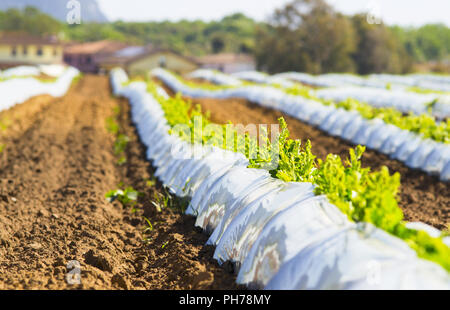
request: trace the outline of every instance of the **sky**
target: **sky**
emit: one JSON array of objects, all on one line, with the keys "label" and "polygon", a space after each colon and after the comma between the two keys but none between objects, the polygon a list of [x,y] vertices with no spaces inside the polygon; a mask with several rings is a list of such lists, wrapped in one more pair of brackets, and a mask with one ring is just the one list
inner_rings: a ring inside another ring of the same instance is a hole
[{"label": "sky", "polygon": [[[275,9],[281,7],[292,0],[124,0],[97,0],[104,13],[113,21],[119,19],[127,21],[157,21],[168,20],[175,21],[183,19],[191,20],[200,19],[207,21],[216,20],[235,12],[241,12],[260,21],[266,20]],[[424,24],[441,22],[450,27],[450,0],[328,0],[337,10],[347,14],[352,14],[370,9],[374,16],[381,17],[386,23],[391,25],[395,24],[405,26],[419,26]]]}]

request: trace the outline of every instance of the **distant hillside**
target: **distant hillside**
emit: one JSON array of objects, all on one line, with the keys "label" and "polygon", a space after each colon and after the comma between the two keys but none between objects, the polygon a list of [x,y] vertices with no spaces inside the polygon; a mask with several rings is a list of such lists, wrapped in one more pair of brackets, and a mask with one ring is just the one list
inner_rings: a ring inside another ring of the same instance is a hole
[{"label": "distant hillside", "polygon": [[[37,8],[41,11],[48,14],[57,19],[61,21],[65,21],[68,10],[66,7],[68,0],[0,0],[0,10],[6,10],[10,8],[17,8],[22,9],[27,6],[33,6]],[[106,22],[108,21],[106,17],[101,10],[96,0],[78,0],[81,5],[81,15],[82,21],[89,22]]]}]

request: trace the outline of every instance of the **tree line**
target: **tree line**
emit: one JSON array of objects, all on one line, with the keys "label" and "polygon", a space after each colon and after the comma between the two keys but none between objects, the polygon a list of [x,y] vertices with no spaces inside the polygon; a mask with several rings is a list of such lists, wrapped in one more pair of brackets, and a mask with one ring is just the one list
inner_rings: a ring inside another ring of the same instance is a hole
[{"label": "tree line", "polygon": [[205,22],[200,20],[171,22],[141,22],[83,23],[79,25],[68,25],[53,18],[32,7],[28,7],[22,10],[10,9],[0,13],[0,31],[23,31],[38,35],[49,34],[59,34],[62,39],[84,42],[106,39],[124,41],[134,44],[153,44],[165,48],[169,48],[186,55],[197,56],[213,53],[231,52],[236,53],[249,53],[254,55],[259,69],[272,73],[287,71],[297,71],[314,73],[339,72],[352,72],[362,74],[378,72],[403,73],[411,71],[414,63],[425,62],[450,62],[450,28],[440,24],[427,25],[417,28],[408,28],[369,23],[365,14],[350,16],[339,13],[324,0],[295,0],[283,8],[276,10],[268,22],[258,22],[240,13],[233,14],[217,21]]},{"label": "tree line", "polygon": [[257,31],[255,53],[259,66],[263,69],[272,73],[287,71],[295,71],[315,73],[340,72],[353,72],[362,74],[387,72],[392,73],[406,73],[412,71],[414,63],[432,61],[438,62],[450,61],[450,29],[444,25],[438,24],[425,26],[418,28],[404,28],[397,26],[389,27],[382,23],[377,24],[369,21],[366,14],[359,14],[352,16],[347,16],[338,12],[323,0],[296,0],[276,11],[266,27]]}]

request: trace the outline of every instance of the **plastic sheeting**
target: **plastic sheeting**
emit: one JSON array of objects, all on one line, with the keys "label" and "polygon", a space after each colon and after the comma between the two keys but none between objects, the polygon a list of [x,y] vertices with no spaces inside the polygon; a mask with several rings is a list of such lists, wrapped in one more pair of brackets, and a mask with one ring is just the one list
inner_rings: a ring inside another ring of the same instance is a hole
[{"label": "plastic sheeting", "polygon": [[[443,173],[443,169],[450,164],[450,154],[444,150],[448,145],[429,139],[425,139],[421,136],[386,123],[379,119],[368,120],[361,117],[354,111],[348,111],[325,105],[320,102],[311,100],[298,96],[291,96],[276,88],[264,86],[244,86],[218,91],[191,88],[184,84],[167,71],[160,69],[155,69],[151,73],[164,81],[170,88],[192,97],[203,97],[226,98],[241,97],[266,107],[280,110],[300,120],[320,128],[331,135],[345,139],[355,144],[365,145],[403,162],[409,167],[420,169],[428,173],[437,175],[444,181],[450,181],[449,173]],[[427,157],[433,155],[434,164],[426,165]]]},{"label": "plastic sheeting", "polygon": [[311,183],[299,183],[295,184],[271,181],[258,186],[242,199],[236,200],[227,210],[219,225],[209,239],[208,243],[217,245],[214,257],[220,262],[229,261],[240,263],[247,257],[252,247],[269,221],[279,213],[291,206],[298,204],[314,196]]},{"label": "plastic sheeting", "polygon": [[284,87],[291,87],[295,85],[296,84],[281,76],[272,76],[256,71],[246,71],[244,72],[240,72],[232,74],[232,77],[238,78],[242,80],[248,81],[260,84],[268,84],[266,85],[275,84],[280,85]]},{"label": "plastic sheeting", "polygon": [[265,83],[266,80],[269,76],[266,74],[261,72],[255,71],[245,71],[241,72],[233,73],[232,76],[240,79],[257,83]]},{"label": "plastic sheeting", "polygon": [[[132,117],[142,141],[148,146],[148,159],[153,161],[158,177],[178,195],[192,197],[187,213],[197,216],[197,225],[212,233],[207,243],[216,245],[215,257],[221,263],[229,260],[235,264],[238,275],[238,282],[255,288],[288,289],[312,288],[316,289],[339,288],[359,289],[364,288],[437,288],[450,289],[450,279],[448,273],[438,265],[418,258],[416,254],[406,243],[368,224],[358,225],[349,221],[345,215],[324,196],[314,196],[313,185],[308,183],[287,183],[271,178],[267,171],[246,168],[248,163],[242,155],[220,149],[187,144],[176,137],[169,135],[167,122],[159,104],[139,83],[133,83],[125,87],[126,75],[122,70],[113,70],[111,78],[114,93],[128,97],[132,108]],[[431,230],[426,224],[416,224],[420,229]]]},{"label": "plastic sheeting", "polygon": [[[363,225],[352,225],[342,229],[333,234],[319,236],[317,240],[305,247],[287,262],[281,266],[277,274],[273,276],[265,288],[268,289],[382,289],[441,289],[440,283],[448,282],[448,274],[433,263],[422,260],[418,260],[415,252],[399,239],[395,239],[383,231],[376,229],[370,224]],[[433,274],[433,279],[430,284],[430,274]]]},{"label": "plastic sheeting", "polygon": [[62,75],[58,77],[56,81],[51,83],[43,82],[33,78],[15,78],[0,82],[0,92],[1,96],[0,103],[0,110],[7,109],[14,105],[25,101],[34,96],[46,94],[56,97],[61,97],[67,92],[74,78],[79,75],[79,71],[72,67],[66,69]]},{"label": "plastic sheeting", "polygon": [[324,87],[330,87],[345,86],[347,82],[334,78],[331,79],[324,76],[315,76],[305,73],[289,72],[278,74],[274,77],[279,77],[291,80],[305,84],[313,86]]},{"label": "plastic sheeting", "polygon": [[400,75],[380,74],[373,74],[366,77],[347,74],[333,74],[313,75],[305,73],[293,72],[287,72],[274,75],[274,77],[281,77],[287,79],[314,86],[323,87],[350,87],[354,86],[384,89],[389,85],[391,89],[398,90],[405,90],[410,87],[416,87],[428,90],[450,92],[450,76],[446,76],[425,74]]},{"label": "plastic sheeting", "polygon": [[53,77],[58,77],[62,75],[67,68],[65,65],[56,64],[52,64],[50,65],[41,65],[39,66],[39,70],[44,74]]},{"label": "plastic sheeting", "polygon": [[196,70],[189,74],[189,77],[194,78],[206,80],[219,85],[237,86],[242,84],[242,82],[237,78],[222,73],[217,71],[205,69],[198,69],[200,70]]},{"label": "plastic sheeting", "polygon": [[39,76],[41,73],[53,77],[58,77],[62,75],[67,68],[66,66],[58,64],[53,64],[51,65],[27,66],[19,66],[8,69],[0,73],[1,78],[26,77]]},{"label": "plastic sheeting", "polygon": [[442,119],[450,116],[449,110],[450,104],[446,103],[445,97],[437,94],[422,94],[400,90],[389,90],[377,88],[361,87],[339,87],[335,88],[329,88],[317,90],[315,93],[317,97],[338,102],[346,100],[348,98],[352,98],[362,102],[365,102],[377,108],[394,108],[402,112],[407,113],[412,112],[418,115],[428,113],[428,109],[431,102],[437,100],[436,107],[432,109],[432,115]]},{"label": "plastic sheeting", "polygon": [[2,71],[4,72],[0,72],[0,77],[3,78],[23,77],[30,76],[36,76],[40,75],[41,71],[37,67],[31,66],[17,66],[19,67],[15,67]]}]

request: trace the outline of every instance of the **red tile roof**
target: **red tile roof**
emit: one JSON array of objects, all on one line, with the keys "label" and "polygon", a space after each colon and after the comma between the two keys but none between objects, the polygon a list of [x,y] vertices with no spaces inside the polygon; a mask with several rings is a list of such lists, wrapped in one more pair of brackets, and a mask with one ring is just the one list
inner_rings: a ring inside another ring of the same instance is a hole
[{"label": "red tile roof", "polygon": [[61,43],[56,36],[47,35],[45,36],[37,36],[26,33],[20,32],[0,32],[0,44],[15,45],[23,45],[27,44],[40,45],[60,45]]},{"label": "red tile roof", "polygon": [[104,41],[89,42],[78,44],[73,44],[65,47],[64,52],[66,54],[99,54],[97,53],[108,54],[113,53],[128,46],[126,43],[106,40],[102,40]]}]

